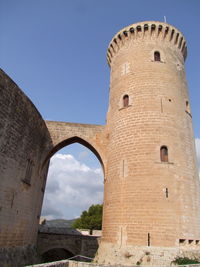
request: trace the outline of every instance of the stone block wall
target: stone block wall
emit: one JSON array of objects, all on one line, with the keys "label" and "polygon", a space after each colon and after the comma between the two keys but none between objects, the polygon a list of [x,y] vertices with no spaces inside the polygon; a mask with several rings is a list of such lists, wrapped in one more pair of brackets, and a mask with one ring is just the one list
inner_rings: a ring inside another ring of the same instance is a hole
[{"label": "stone block wall", "polygon": [[[21,256],[21,264],[32,261],[32,257],[28,257],[30,250],[34,250],[36,243],[38,227],[43,196],[43,185],[46,178],[46,166],[41,171],[41,163],[44,159],[47,153],[52,146],[51,139],[47,128],[40,114],[32,103],[12,80],[0,69],[0,248],[4,248],[0,250],[1,264],[5,261],[6,266],[19,266],[16,259],[11,263],[16,250],[19,258]],[[27,256],[22,257],[25,252],[27,247]]]}]

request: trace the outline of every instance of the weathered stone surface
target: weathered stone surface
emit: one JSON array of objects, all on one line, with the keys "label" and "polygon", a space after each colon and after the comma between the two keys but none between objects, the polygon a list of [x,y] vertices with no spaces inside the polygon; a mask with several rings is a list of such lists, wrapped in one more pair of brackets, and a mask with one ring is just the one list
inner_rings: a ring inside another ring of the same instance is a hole
[{"label": "weathered stone surface", "polygon": [[[15,253],[14,246],[18,252],[21,246],[23,252],[25,247],[32,246],[36,244],[38,225],[40,215],[43,196],[42,187],[46,175],[41,170],[41,162],[45,159],[47,152],[51,149],[52,145],[51,138],[47,128],[42,118],[34,106],[31,102],[11,79],[0,69],[0,248],[5,248],[10,258],[15,259],[11,256]],[[16,262],[20,262],[21,253],[18,253],[18,258],[13,263],[14,267]],[[1,249],[0,253],[1,257],[5,257],[3,253]],[[27,172],[28,164],[32,164]],[[28,184],[26,179],[30,179]],[[29,257],[30,263],[32,258]]]},{"label": "weathered stone surface", "polygon": [[38,257],[37,251],[35,246],[19,246],[21,247],[5,248],[0,248],[0,267],[19,267],[23,266],[27,264],[34,263],[36,263],[41,260]]}]

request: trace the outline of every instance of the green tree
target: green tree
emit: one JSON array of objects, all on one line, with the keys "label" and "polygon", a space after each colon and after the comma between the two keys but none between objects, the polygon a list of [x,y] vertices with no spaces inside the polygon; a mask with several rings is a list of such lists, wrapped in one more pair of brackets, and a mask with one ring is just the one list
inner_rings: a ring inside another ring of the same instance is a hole
[{"label": "green tree", "polygon": [[80,229],[100,230],[102,229],[102,215],[103,205],[97,204],[98,205],[93,205],[89,207],[88,211],[83,211],[80,218],[76,219],[72,226],[73,228]]}]

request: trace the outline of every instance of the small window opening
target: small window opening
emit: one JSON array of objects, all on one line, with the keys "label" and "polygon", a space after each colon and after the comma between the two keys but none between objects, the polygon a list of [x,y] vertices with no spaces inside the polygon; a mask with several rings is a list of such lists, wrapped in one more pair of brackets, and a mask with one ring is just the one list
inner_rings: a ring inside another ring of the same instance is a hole
[{"label": "small window opening", "polygon": [[170,41],[173,39],[174,34],[175,30],[173,29],[171,32]]},{"label": "small window opening", "polygon": [[152,23],[151,28],[152,31],[155,30],[156,26],[157,25],[153,24]]},{"label": "small window opening", "polygon": [[160,158],[162,162],[168,162],[168,148],[166,146],[162,146],[160,149]]},{"label": "small window opening", "polygon": [[129,105],[129,96],[128,95],[124,95],[123,98],[123,107],[128,107]]},{"label": "small window opening", "polygon": [[138,25],[137,27],[137,31],[140,32],[142,31],[141,26]]},{"label": "small window opening", "polygon": [[164,37],[165,39],[167,35],[169,30],[169,27],[166,27],[164,33]]},{"label": "small window opening", "polygon": [[162,25],[159,25],[158,28],[158,35],[162,30]]},{"label": "small window opening", "polygon": [[169,194],[168,192],[168,188],[165,189],[166,198],[168,198]]},{"label": "small window opening", "polygon": [[179,36],[179,33],[177,33],[175,41],[175,44],[177,44]]},{"label": "small window opening", "polygon": [[169,99],[169,102],[171,102],[171,99]]},{"label": "small window opening", "polygon": [[128,35],[127,31],[123,31],[123,33],[125,36],[126,38]]},{"label": "small window opening", "polygon": [[110,49],[108,49],[108,52],[112,58],[112,51],[111,53]]},{"label": "small window opening", "polygon": [[179,49],[180,49],[182,44],[183,38],[182,36],[179,42]]},{"label": "small window opening", "polygon": [[150,242],[150,233],[148,233],[148,241],[147,239],[148,243],[147,241],[148,244],[146,245],[150,246],[151,245]]},{"label": "small window opening", "polygon": [[179,244],[185,244],[186,240],[187,239],[179,239]]},{"label": "small window opening", "polygon": [[131,27],[130,30],[131,33],[134,33],[134,28]]},{"label": "small window opening", "polygon": [[145,24],[144,27],[144,31],[147,31],[148,29],[148,24]]},{"label": "small window opening", "polygon": [[186,45],[185,41],[184,43],[181,50],[183,52],[185,48],[185,43]]},{"label": "small window opening", "polygon": [[188,240],[188,243],[191,244],[192,244],[194,240]]},{"label": "small window opening", "polygon": [[189,114],[190,112],[189,101],[186,101],[186,110]]},{"label": "small window opening", "polygon": [[199,240],[196,240],[195,244],[196,243],[197,246],[199,244]]},{"label": "small window opening", "polygon": [[154,60],[157,61],[161,61],[160,54],[160,52],[156,51],[154,53]]}]

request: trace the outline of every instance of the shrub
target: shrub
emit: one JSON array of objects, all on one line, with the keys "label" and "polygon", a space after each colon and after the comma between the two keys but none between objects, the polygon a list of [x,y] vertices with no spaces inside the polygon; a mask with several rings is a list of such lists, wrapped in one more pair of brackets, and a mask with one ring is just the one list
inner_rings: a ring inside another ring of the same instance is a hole
[{"label": "shrub", "polygon": [[200,263],[198,259],[194,258],[195,259],[191,259],[187,257],[178,257],[173,261],[172,262],[173,264],[182,265],[192,264],[196,264]]}]

